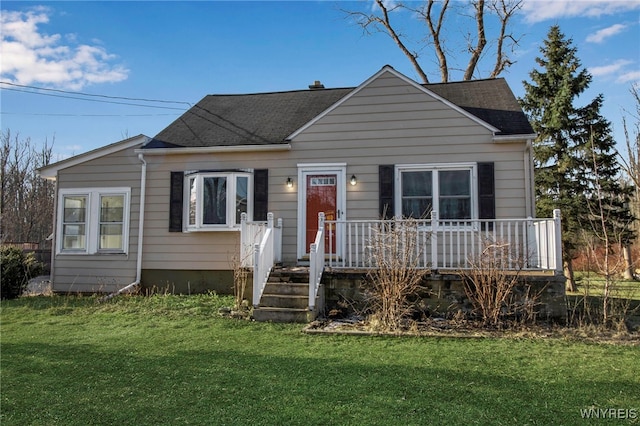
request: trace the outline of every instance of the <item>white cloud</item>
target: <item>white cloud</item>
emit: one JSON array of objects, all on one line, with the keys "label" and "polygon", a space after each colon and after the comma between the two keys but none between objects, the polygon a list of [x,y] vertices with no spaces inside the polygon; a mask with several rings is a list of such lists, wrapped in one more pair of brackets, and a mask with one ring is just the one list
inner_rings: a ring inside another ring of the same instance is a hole
[{"label": "white cloud", "polygon": [[591,75],[595,77],[603,77],[620,72],[624,67],[632,63],[632,61],[628,60],[620,59],[609,64],[595,67],[590,67],[588,70]]},{"label": "white cloud", "polygon": [[632,71],[626,72],[620,75],[616,80],[617,83],[634,83],[640,82],[640,70],[634,70],[636,71]]},{"label": "white cloud", "polygon": [[627,25],[621,24],[615,24],[611,26],[600,30],[586,37],[586,42],[601,43],[606,39],[620,33],[627,28]]},{"label": "white cloud", "polygon": [[[42,7],[28,12],[2,11],[0,22],[2,29],[0,79],[18,84],[30,85],[37,84],[51,86],[74,90],[78,90],[91,83],[117,82],[127,79],[129,71],[123,66],[112,62],[117,58],[102,47],[76,43],[76,34],[63,35],[58,34],[50,35],[42,33],[38,26],[49,22],[49,11]],[[62,44],[63,39],[67,44]]]},{"label": "white cloud", "polygon": [[528,22],[533,23],[561,18],[578,17],[598,17],[620,13],[635,10],[640,10],[640,3],[636,0],[583,0],[579,1],[573,0],[525,0],[523,4],[522,10],[525,15]]}]

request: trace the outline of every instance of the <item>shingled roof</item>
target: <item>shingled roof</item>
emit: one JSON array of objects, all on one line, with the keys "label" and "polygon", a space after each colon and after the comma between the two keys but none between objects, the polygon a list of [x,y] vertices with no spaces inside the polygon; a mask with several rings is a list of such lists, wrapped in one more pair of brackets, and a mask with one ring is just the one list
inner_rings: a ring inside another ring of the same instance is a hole
[{"label": "shingled roof", "polygon": [[[146,145],[144,149],[194,147],[283,144],[288,142],[286,138],[353,91],[356,88],[340,88],[234,95],[208,95],[158,134]],[[515,97],[503,78],[421,85],[429,90],[498,129],[500,135],[518,135],[534,133]]]}]

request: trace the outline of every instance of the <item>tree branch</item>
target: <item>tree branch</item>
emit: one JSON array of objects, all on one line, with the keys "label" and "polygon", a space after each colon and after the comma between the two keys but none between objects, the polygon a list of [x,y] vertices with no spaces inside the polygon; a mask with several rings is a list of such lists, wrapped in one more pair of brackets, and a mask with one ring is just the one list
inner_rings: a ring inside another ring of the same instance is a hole
[{"label": "tree branch", "polygon": [[463,79],[466,80],[471,80],[476,69],[478,62],[487,43],[486,39],[484,23],[484,18],[485,0],[478,0],[471,2],[475,10],[475,19],[478,39],[475,47],[468,46],[471,54]]}]

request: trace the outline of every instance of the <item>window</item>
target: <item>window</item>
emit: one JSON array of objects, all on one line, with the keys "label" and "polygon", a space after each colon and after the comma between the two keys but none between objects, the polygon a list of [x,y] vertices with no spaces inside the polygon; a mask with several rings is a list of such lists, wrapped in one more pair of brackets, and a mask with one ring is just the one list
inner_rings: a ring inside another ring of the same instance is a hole
[{"label": "window", "polygon": [[472,181],[475,171],[475,165],[436,166],[428,166],[398,166],[400,186],[399,196],[400,210],[402,217],[411,217],[421,219],[428,219],[432,211],[437,211],[439,219],[464,220],[474,218],[478,209],[475,205]]},{"label": "window", "polygon": [[104,195],[100,196],[100,214],[99,237],[99,250],[124,250],[123,245],[124,214],[125,196],[122,194],[118,195]]},{"label": "window", "polygon": [[64,196],[62,220],[62,246],[63,250],[86,250],[86,209],[88,195],[79,195],[75,196]]},{"label": "window", "polygon": [[240,224],[242,213],[251,214],[250,195],[252,193],[250,173],[199,173],[187,175],[185,188],[187,201],[185,205],[187,222],[186,227],[188,231],[214,230],[233,227]]},{"label": "window", "polygon": [[66,189],[60,191],[59,234],[58,252],[87,254],[102,253],[126,253],[128,237],[128,212],[130,196],[130,188],[102,188],[98,189]]}]

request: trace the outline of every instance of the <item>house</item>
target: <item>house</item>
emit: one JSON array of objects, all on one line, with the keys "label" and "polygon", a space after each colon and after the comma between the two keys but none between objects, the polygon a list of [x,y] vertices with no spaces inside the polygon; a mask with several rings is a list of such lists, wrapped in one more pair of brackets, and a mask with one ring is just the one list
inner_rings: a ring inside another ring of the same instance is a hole
[{"label": "house", "polygon": [[[323,270],[366,267],[367,233],[378,219],[412,217],[425,221],[424,267],[439,271],[465,267],[465,260],[489,238],[507,240],[526,262],[518,267],[554,274],[560,268],[558,219],[534,219],[532,146],[535,134],[504,78],[437,84],[419,84],[386,65],[357,87],[330,89],[317,82],[304,90],[270,93],[207,96],[153,138],[140,135],[42,168],[41,176],[58,182],[52,278],[54,291],[111,292],[133,283],[185,292],[212,290],[230,293],[232,285],[232,259],[240,257],[243,264],[254,267],[254,279],[266,280],[274,263],[310,265],[316,282],[309,294],[316,294]],[[254,284],[253,303],[258,305],[265,284]],[[266,261],[254,256],[255,244],[266,253]]]}]

